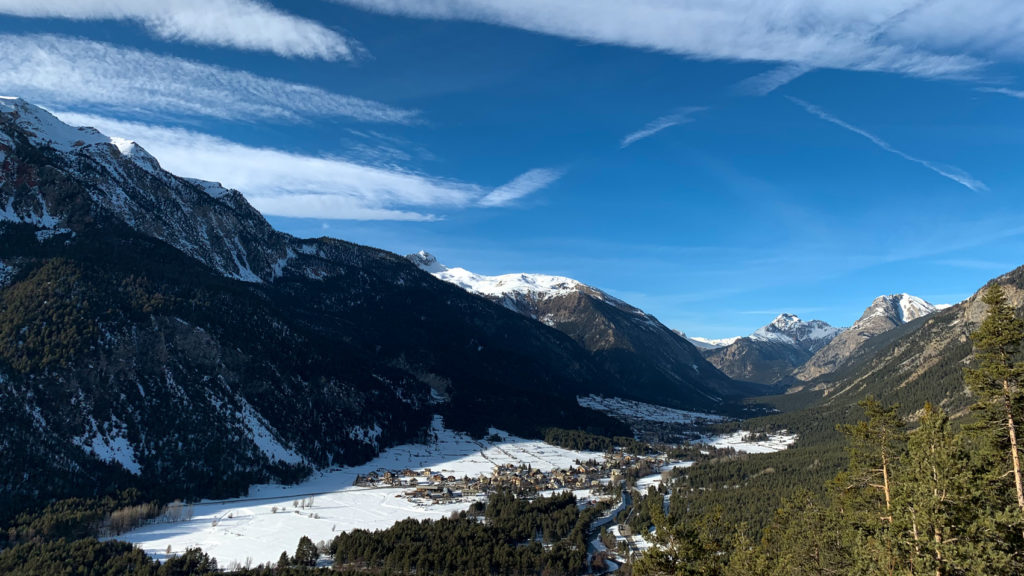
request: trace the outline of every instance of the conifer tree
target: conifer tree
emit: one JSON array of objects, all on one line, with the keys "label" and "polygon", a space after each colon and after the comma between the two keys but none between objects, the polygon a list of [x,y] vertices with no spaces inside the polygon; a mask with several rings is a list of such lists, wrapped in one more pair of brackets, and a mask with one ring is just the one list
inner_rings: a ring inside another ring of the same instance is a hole
[{"label": "conifer tree", "polygon": [[971,522],[971,505],[978,506],[969,492],[971,482],[967,456],[959,440],[949,429],[948,416],[940,409],[927,402],[922,412],[918,428],[909,434],[907,457],[899,473],[902,478],[895,499],[896,503],[895,528],[900,537],[903,551],[908,556],[907,561],[915,574],[932,574],[939,576],[956,573],[958,567],[962,567],[965,550],[961,547],[964,525]]},{"label": "conifer tree", "polygon": [[905,422],[898,414],[898,406],[885,407],[871,395],[859,403],[868,419],[841,428],[848,438],[849,466],[833,481],[837,496],[837,504],[842,511],[845,530],[845,545],[856,551],[853,572],[863,574],[893,574],[902,567],[897,538],[892,525],[894,517],[893,500],[897,479],[894,475],[906,450]]},{"label": "conifer tree", "polygon": [[1022,470],[1017,435],[1018,418],[1021,396],[1020,384],[1024,373],[1024,364],[1014,361],[1024,339],[1024,323],[1015,316],[1013,308],[1009,305],[1003,290],[997,283],[985,292],[982,301],[989,306],[987,315],[978,329],[972,335],[975,351],[976,368],[965,370],[965,379],[972,392],[979,400],[974,410],[982,416],[983,423],[1005,448],[1010,469],[1006,475],[1011,474],[1017,507],[1021,515],[1019,521],[1024,519],[1024,474]]},{"label": "conifer tree", "polygon": [[294,564],[301,566],[315,566],[319,555],[318,551],[315,545],[308,536],[303,536],[300,540],[294,556]]},{"label": "conifer tree", "polygon": [[852,573],[852,557],[844,524],[845,518],[841,517],[837,508],[808,490],[800,488],[792,497],[783,501],[766,529],[758,550],[760,559],[741,552],[730,559],[728,576],[742,576],[746,574],[779,576],[826,575]]}]

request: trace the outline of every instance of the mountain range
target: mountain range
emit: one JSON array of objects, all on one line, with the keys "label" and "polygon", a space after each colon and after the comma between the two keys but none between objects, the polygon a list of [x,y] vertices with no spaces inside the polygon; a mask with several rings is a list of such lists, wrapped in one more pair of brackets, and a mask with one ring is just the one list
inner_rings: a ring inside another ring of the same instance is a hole
[{"label": "mountain range", "polygon": [[770,385],[785,385],[792,391],[803,390],[804,382],[834,371],[848,361],[868,339],[944,308],[933,305],[920,298],[904,293],[878,296],[867,308],[857,322],[849,328],[837,328],[818,320],[804,321],[792,314],[781,314],[770,323],[746,337],[738,338],[730,342],[726,339],[715,342],[703,340],[702,352],[709,361],[732,378]]},{"label": "mountain range", "polygon": [[[990,281],[969,298],[953,306],[930,307],[922,305],[923,301],[902,295],[879,298],[850,330],[856,335],[856,345],[832,368],[827,367],[818,374],[797,383],[788,391],[802,399],[797,403],[815,406],[845,406],[853,404],[870,394],[887,402],[919,407],[926,401],[941,405],[955,417],[963,414],[972,401],[963,379],[963,368],[971,363],[973,348],[971,336],[984,318],[988,306],[980,300],[984,292],[992,283],[1002,286],[1008,301],[1021,314],[1024,310],[1024,265]],[[879,333],[871,336],[869,330],[887,327]]]}]

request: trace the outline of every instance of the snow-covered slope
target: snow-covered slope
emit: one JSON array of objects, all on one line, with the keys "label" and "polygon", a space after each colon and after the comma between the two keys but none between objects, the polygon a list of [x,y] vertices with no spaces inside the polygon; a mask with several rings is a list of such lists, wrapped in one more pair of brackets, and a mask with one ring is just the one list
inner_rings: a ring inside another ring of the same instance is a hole
[{"label": "snow-covered slope", "polygon": [[878,296],[853,325],[822,348],[793,374],[797,379],[807,381],[834,370],[843,364],[867,339],[917,319],[933,313],[945,307],[936,306],[918,297],[904,293]]},{"label": "snow-covered slope", "polygon": [[677,332],[682,336],[692,343],[699,349],[704,350],[709,350],[731,345],[741,337],[733,337],[717,339],[711,339],[700,337],[691,337],[681,332]]},{"label": "snow-covered slope", "polygon": [[450,268],[438,262],[435,256],[424,250],[408,256],[410,260],[426,271],[438,278],[459,286],[467,291],[485,296],[512,299],[519,296],[538,298],[553,297],[588,288],[601,294],[606,298],[612,298],[569,277],[538,274],[510,274],[491,276],[476,274],[460,267]]}]

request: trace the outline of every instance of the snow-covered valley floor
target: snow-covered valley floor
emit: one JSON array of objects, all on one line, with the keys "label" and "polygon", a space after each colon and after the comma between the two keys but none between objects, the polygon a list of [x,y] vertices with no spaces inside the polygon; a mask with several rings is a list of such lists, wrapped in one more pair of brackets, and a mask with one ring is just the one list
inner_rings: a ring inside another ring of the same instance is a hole
[{"label": "snow-covered valley floor", "polygon": [[[410,444],[390,448],[372,461],[361,466],[327,470],[316,473],[305,481],[294,485],[258,485],[251,488],[247,497],[221,501],[205,501],[194,504],[193,517],[185,521],[149,524],[116,538],[138,545],[152,556],[161,559],[184,552],[188,547],[200,547],[221,565],[276,562],[283,550],[293,554],[301,535],[309,536],[314,542],[329,541],[339,532],[357,529],[384,529],[405,518],[438,519],[468,508],[469,501],[430,504],[414,502],[402,496],[410,489],[405,487],[372,488],[352,486],[356,476],[378,471],[410,469],[418,471],[428,468],[433,472],[459,477],[491,474],[493,467],[502,464],[527,464],[544,471],[569,467],[576,461],[603,460],[603,454],[562,449],[539,441],[525,440],[495,430],[504,440],[500,442],[476,441],[466,435],[445,429],[437,417],[431,429],[437,440],[430,444]],[[301,506],[310,496],[313,500],[312,506]]]},{"label": "snow-covered valley floor", "polygon": [[749,440],[745,439],[751,433],[741,430],[728,434],[718,436],[708,439],[707,443],[717,448],[733,448],[739,452],[751,453],[755,454],[775,452],[787,449],[797,439],[797,435],[783,432],[769,435],[765,440]]}]

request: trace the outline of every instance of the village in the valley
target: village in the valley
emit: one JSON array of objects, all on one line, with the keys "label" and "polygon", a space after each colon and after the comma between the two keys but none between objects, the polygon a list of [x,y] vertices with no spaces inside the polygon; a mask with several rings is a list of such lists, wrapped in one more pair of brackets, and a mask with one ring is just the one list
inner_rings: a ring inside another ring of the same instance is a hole
[{"label": "village in the valley", "polygon": [[356,477],[354,486],[369,488],[409,488],[399,496],[417,504],[448,503],[464,500],[476,500],[492,492],[509,491],[521,497],[530,497],[547,491],[586,490],[593,494],[605,491],[615,495],[622,481],[628,477],[635,478],[655,473],[671,465],[664,455],[640,456],[622,452],[609,452],[600,460],[576,461],[571,467],[546,470],[535,468],[529,463],[505,463],[495,465],[490,474],[480,474],[474,477],[466,475],[459,477],[430,469],[377,470]]}]

